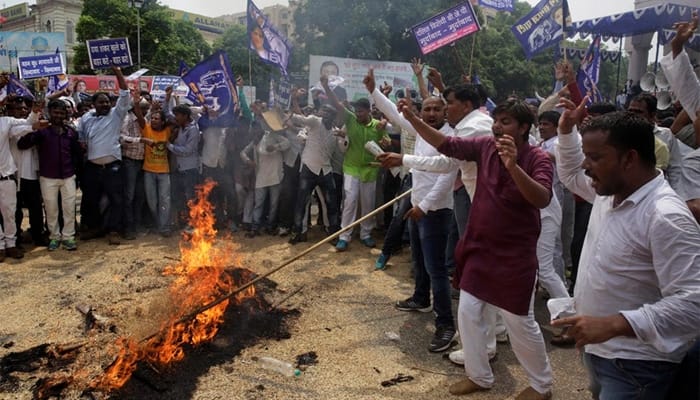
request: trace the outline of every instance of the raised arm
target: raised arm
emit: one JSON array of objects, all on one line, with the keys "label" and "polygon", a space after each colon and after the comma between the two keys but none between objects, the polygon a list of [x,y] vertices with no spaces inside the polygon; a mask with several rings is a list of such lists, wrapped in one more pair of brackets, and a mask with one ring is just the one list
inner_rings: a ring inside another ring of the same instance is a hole
[{"label": "raised arm", "polygon": [[591,185],[591,179],[585,175],[584,171],[581,166],[584,159],[584,155],[581,147],[581,138],[575,128],[581,119],[588,96],[577,107],[574,103],[566,99],[562,99],[558,106],[566,108],[560,117],[558,133],[559,142],[556,167],[560,181],[572,192],[581,197],[592,204],[596,196],[595,191]]},{"label": "raised arm", "polygon": [[133,112],[136,118],[136,121],[139,127],[142,132],[146,125],[146,121],[141,110],[140,104],[141,98],[140,94],[134,90],[133,97]]},{"label": "raised arm", "polygon": [[427,87],[425,80],[423,76],[424,65],[419,58],[413,58],[411,65],[416,78],[420,94],[422,99],[424,100],[430,97],[430,94]]},{"label": "raised arm", "polygon": [[323,74],[320,78],[320,81],[325,91],[326,95],[332,104],[336,109],[338,113],[342,113],[346,107],[342,104],[339,100],[333,91],[330,89],[328,81],[328,76]]},{"label": "raised arm", "polygon": [[670,84],[671,88],[690,118],[695,121],[697,111],[700,110],[700,82],[694,72],[689,56],[684,50],[684,45],[694,33],[698,25],[698,15],[694,12],[692,21],[686,22],[681,22],[676,24],[676,35],[671,43],[672,52],[661,59],[660,64]]},{"label": "raised arm", "polygon": [[442,93],[445,89],[446,88],[444,83],[442,79],[442,75],[441,74],[436,68],[430,67],[429,70],[428,75],[428,79],[433,85],[436,88]]},{"label": "raised arm", "polygon": [[400,114],[396,106],[383,94],[377,89],[374,75],[373,68],[370,68],[363,81],[376,106],[384,115],[388,120],[404,129],[413,135],[418,134],[409,121]]},{"label": "raised arm", "polygon": [[118,84],[120,90],[128,90],[128,86],[126,82],[120,67],[114,66],[113,65],[112,69],[116,77]]},{"label": "raised arm", "polygon": [[403,115],[408,122],[412,125],[415,130],[427,143],[436,148],[437,148],[445,141],[446,137],[443,133],[433,128],[423,121],[415,114],[413,113],[410,101],[406,98],[402,98],[397,104],[397,108]]}]

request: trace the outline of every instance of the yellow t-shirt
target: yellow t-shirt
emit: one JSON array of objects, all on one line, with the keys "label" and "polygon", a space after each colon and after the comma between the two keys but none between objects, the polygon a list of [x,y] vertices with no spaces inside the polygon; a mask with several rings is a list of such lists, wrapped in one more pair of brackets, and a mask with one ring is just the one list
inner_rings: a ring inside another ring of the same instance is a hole
[{"label": "yellow t-shirt", "polygon": [[169,126],[162,130],[158,131],[152,129],[151,125],[147,123],[142,131],[142,136],[152,140],[155,142],[153,146],[145,145],[145,151],[143,167],[144,171],[155,173],[169,173],[168,151],[166,146],[172,129]]}]

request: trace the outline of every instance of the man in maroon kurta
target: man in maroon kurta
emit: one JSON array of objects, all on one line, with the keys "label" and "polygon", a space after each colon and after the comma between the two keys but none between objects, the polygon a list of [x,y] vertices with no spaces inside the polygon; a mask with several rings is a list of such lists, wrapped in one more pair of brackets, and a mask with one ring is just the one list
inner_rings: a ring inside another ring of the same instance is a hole
[{"label": "man in maroon kurta", "polygon": [[486,308],[496,307],[503,316],[514,352],[528,374],[530,386],[517,396],[517,400],[551,398],[552,375],[542,335],[533,313],[535,279],[537,271],[536,245],[540,231],[539,209],[546,207],[550,200],[553,169],[550,159],[541,149],[528,145],[528,134],[534,117],[525,103],[518,101],[508,101],[494,109],[493,137],[462,138],[445,136],[430,127],[412,114],[408,106],[399,102],[400,109],[422,137],[446,156],[476,162],[478,166],[477,185],[467,228],[455,251],[457,270],[454,281],[461,289],[458,316],[460,334],[464,348],[465,368],[468,378],[450,386],[451,394],[461,395],[489,389],[493,386],[494,376],[489,364],[486,347],[488,322],[483,319]]}]

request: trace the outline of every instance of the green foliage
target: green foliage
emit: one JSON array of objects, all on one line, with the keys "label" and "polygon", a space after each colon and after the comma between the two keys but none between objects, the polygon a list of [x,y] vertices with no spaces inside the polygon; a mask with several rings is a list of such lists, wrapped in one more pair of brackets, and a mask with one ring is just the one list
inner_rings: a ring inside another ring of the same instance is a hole
[{"label": "green foliage", "polygon": [[[146,0],[140,12],[141,38],[141,65],[155,73],[177,73],[179,60],[183,59],[189,64],[194,64],[211,53],[211,49],[191,22],[171,20],[167,7],[158,4],[156,0]],[[85,0],[82,13],[76,27],[79,44],[74,47],[75,54],[73,69],[75,73],[93,73],[89,65],[87,52],[84,41],[106,37],[127,37],[135,65],[138,57],[137,23],[138,19],[137,10],[129,6],[126,0]]]},{"label": "green foliage", "polygon": [[[235,76],[242,76],[246,85],[251,85],[256,87],[258,98],[264,98],[269,90],[270,73],[277,74],[277,68],[266,64],[261,61],[257,54],[251,54],[248,46],[249,42],[246,26],[238,25],[233,25],[218,39],[214,42],[214,48],[223,50],[227,53],[233,72]],[[252,77],[252,83],[248,82]],[[247,99],[251,101],[255,99]]]}]

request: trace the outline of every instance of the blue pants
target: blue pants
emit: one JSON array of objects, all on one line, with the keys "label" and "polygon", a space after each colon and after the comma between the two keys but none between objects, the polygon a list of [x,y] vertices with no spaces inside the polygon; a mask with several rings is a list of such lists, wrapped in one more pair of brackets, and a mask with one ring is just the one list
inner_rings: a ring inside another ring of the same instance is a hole
[{"label": "blue pants", "polygon": [[159,173],[145,172],[144,177],[147,202],[152,216],[157,223],[157,228],[159,233],[165,233],[170,231],[171,200],[170,173]]},{"label": "blue pants", "polygon": [[143,208],[145,201],[143,164],[143,160],[137,160],[123,157],[124,181],[124,218],[125,232],[130,233],[135,232],[141,223],[141,219]]},{"label": "blue pants", "polygon": [[[411,207],[410,196],[407,196],[400,200],[393,217],[388,227],[386,232],[382,249],[382,252],[385,256],[390,257],[401,249],[403,242],[403,235],[406,225],[405,215]],[[407,174],[403,179],[401,186],[397,194],[398,195],[402,194],[412,188],[412,178],[410,174]]]},{"label": "blue pants", "polygon": [[445,260],[445,249],[447,241],[447,227],[453,214],[451,209],[441,209],[436,211],[430,211],[418,221],[411,220],[409,224],[412,256],[415,274],[415,286],[413,299],[420,304],[430,304],[430,292],[432,288],[434,302],[433,307],[436,314],[436,326],[447,326],[454,327],[454,320],[451,307],[451,296],[449,275]]},{"label": "blue pants", "polygon": [[590,388],[594,399],[603,400],[660,400],[665,398],[673,383],[680,364],[662,361],[611,359],[602,358],[589,353],[584,353],[584,363],[588,371],[590,380]]}]

